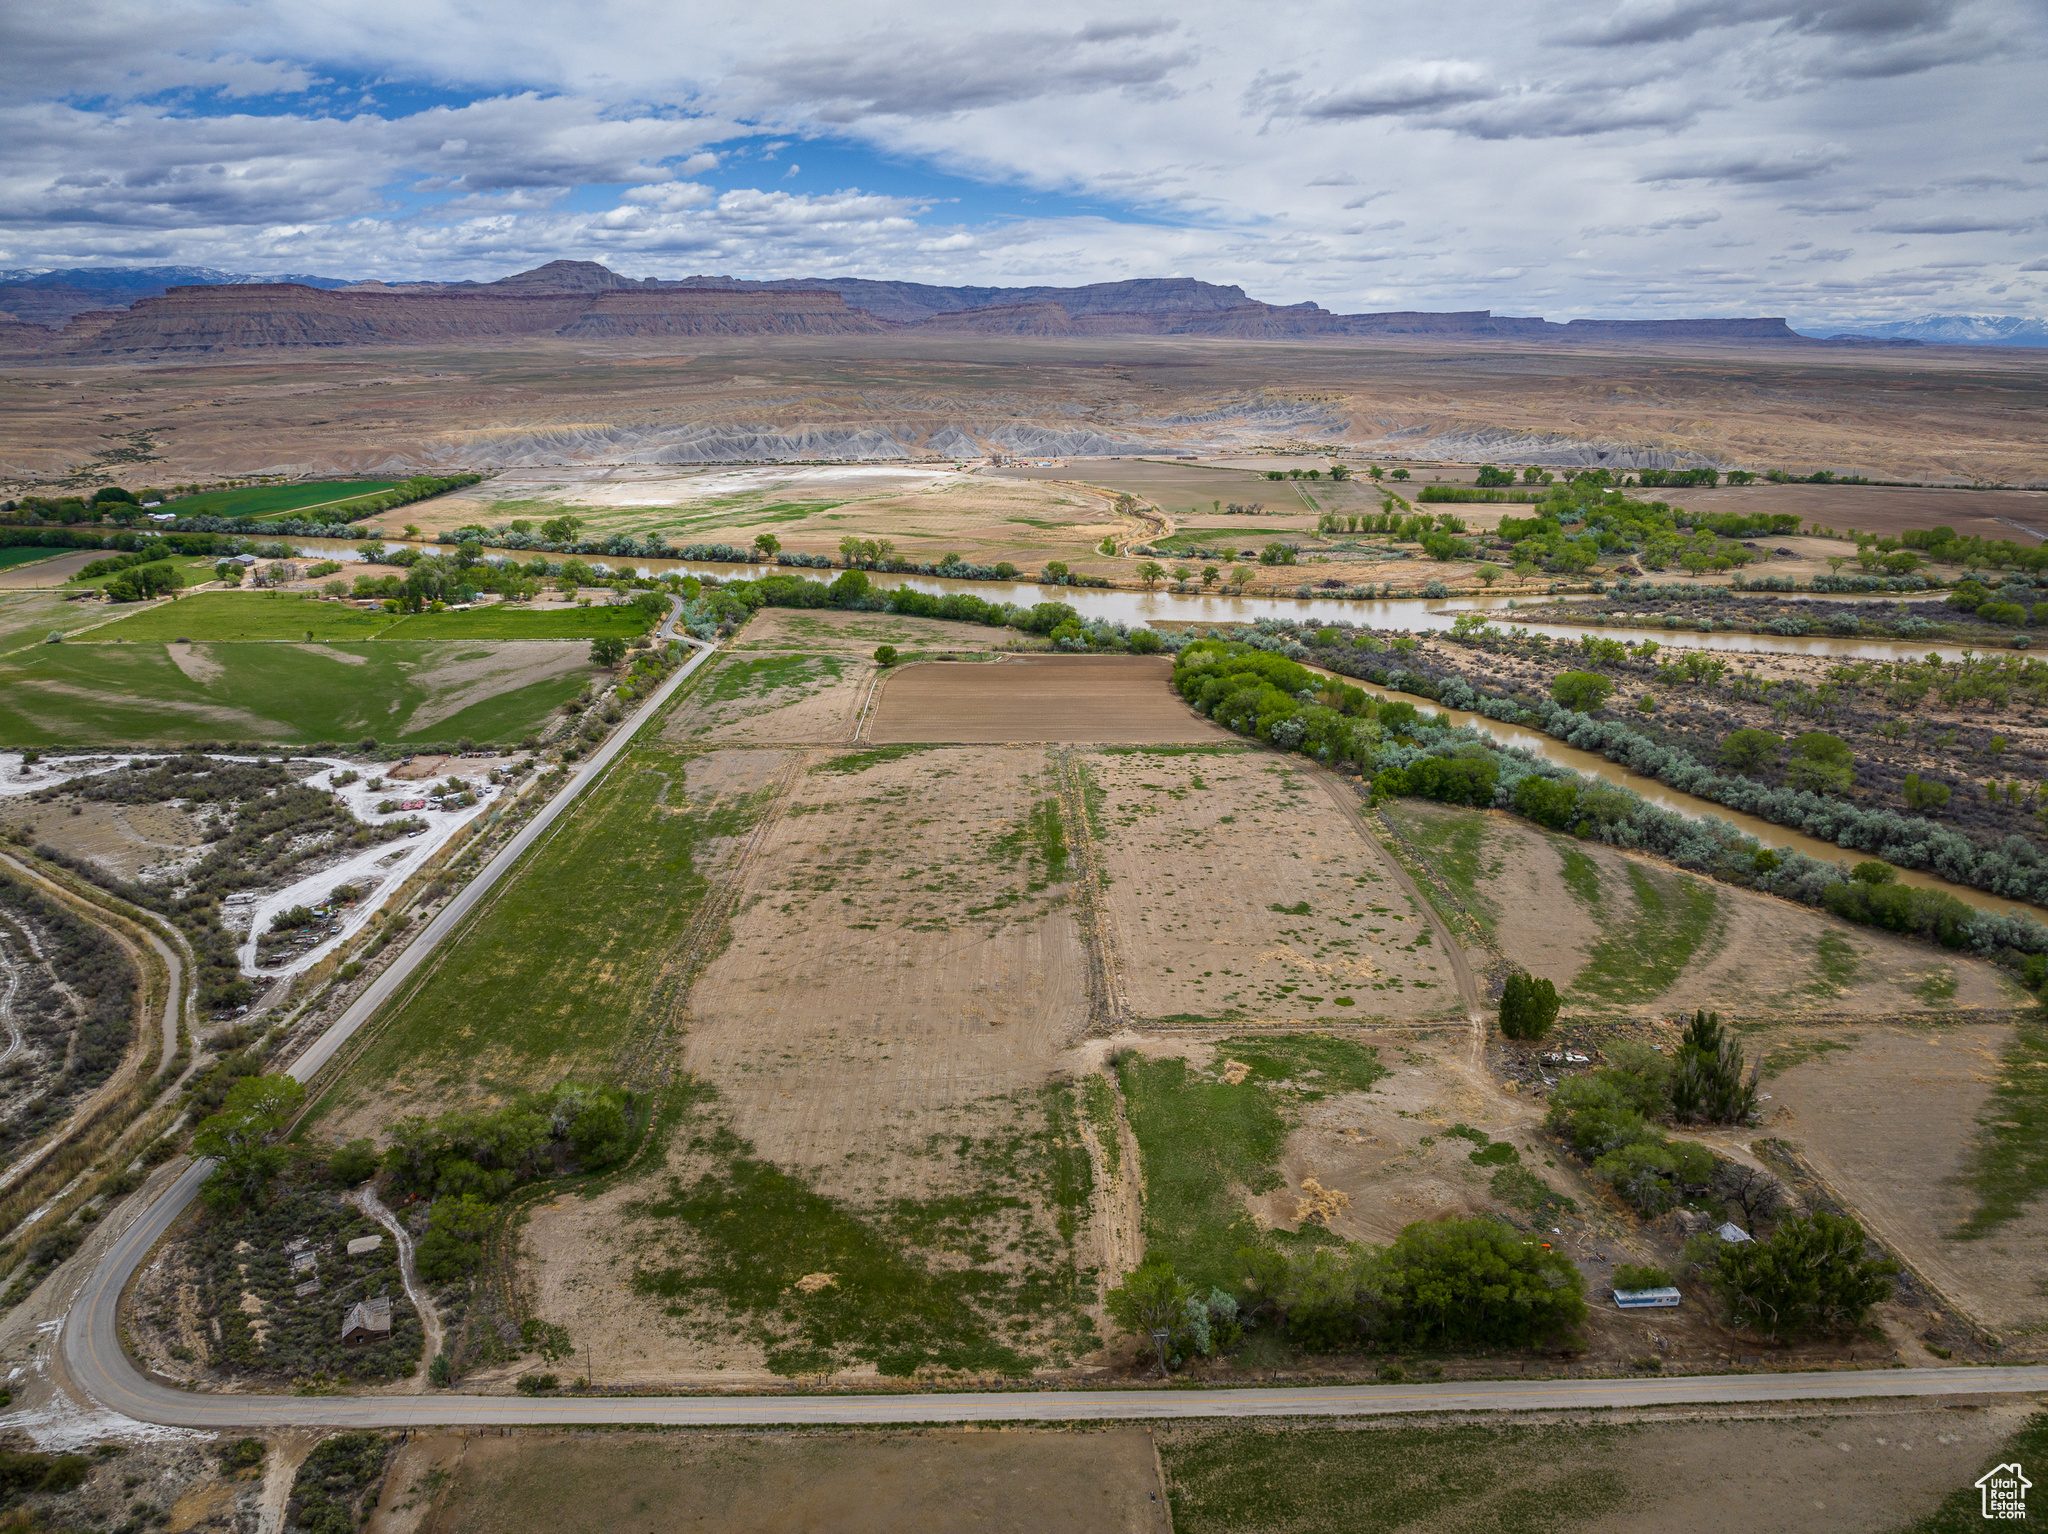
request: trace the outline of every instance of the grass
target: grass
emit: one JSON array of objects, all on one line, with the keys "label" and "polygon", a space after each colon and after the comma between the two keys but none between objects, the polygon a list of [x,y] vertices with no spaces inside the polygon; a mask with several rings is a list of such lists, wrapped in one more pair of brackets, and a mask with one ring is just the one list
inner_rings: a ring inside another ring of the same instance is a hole
[{"label": "grass", "polygon": [[1633,892],[1633,909],[1626,923],[1610,922],[1570,989],[1576,998],[1613,1004],[1649,1001],[1668,989],[1719,930],[1720,904],[1712,885],[1686,876],[1652,872],[1632,863],[1626,867]]},{"label": "grass", "polygon": [[1294,1238],[1262,1230],[1245,1207],[1244,1196],[1271,1192],[1284,1185],[1276,1167],[1299,1101],[1321,1097],[1326,1087],[1359,1090],[1383,1073],[1374,1050],[1313,1034],[1230,1039],[1218,1048],[1218,1059],[1235,1058],[1254,1068],[1254,1076],[1236,1086],[1190,1067],[1184,1059],[1127,1056],[1118,1071],[1140,1155],[1145,1186],[1144,1229],[1148,1252],[1161,1252],[1199,1289],[1218,1285],[1234,1291],[1241,1276],[1237,1249],[1272,1240],[1321,1241],[1324,1233],[1311,1226]]},{"label": "grass", "polygon": [[793,688],[810,692],[837,680],[844,668],[840,657],[797,653],[769,655],[752,658],[729,656],[712,674],[703,693],[703,701],[722,703],[764,697]]},{"label": "grass", "polygon": [[515,741],[539,727],[549,713],[581,688],[587,673],[580,667],[523,685],[509,672],[503,687],[443,718],[427,717],[448,693],[434,678],[448,665],[487,656],[488,647],[442,643],[377,642],[334,645],[332,655],[314,655],[277,643],[226,643],[207,646],[204,668],[187,675],[161,643],[125,645],[33,645],[0,661],[0,739],[14,745],[57,746],[107,745],[172,746],[205,739],[294,742],[354,741],[369,735],[386,742]]},{"label": "grass", "polygon": [[[1971,1534],[1989,1527],[1983,1516],[1981,1495],[1972,1482],[1951,1492],[1934,1512],[1899,1530],[1896,1534]],[[2048,1411],[2031,1416],[1982,1467],[1986,1470],[2017,1461],[2023,1465],[2037,1467],[2048,1462]],[[2031,1474],[2038,1481],[2038,1467]]]},{"label": "grass", "polygon": [[[1861,957],[1855,946],[1842,934],[1830,931],[1821,934],[1816,941],[1816,977],[1806,988],[1808,994],[1826,998],[1838,996],[1854,979],[1860,967]],[[1951,973],[1950,992],[1955,988]]]},{"label": "grass", "polygon": [[1157,1434],[1178,1534],[1284,1530],[1292,1534],[1383,1534],[1426,1528],[1433,1534],[1551,1534],[1620,1513],[1629,1499],[1629,1480],[1621,1465],[1603,1462],[1639,1428],[1605,1424],[1491,1424],[1433,1423],[1387,1427],[1194,1425],[1174,1423]]},{"label": "grass", "polygon": [[0,569],[11,568],[75,552],[74,550],[28,546],[24,547],[0,547]]},{"label": "grass", "polygon": [[94,630],[91,643],[186,640],[301,643],[307,640],[578,639],[611,636],[627,638],[646,632],[650,619],[636,608],[569,607],[539,610],[495,605],[471,610],[408,615],[366,611],[348,604],[283,593],[204,592],[169,602],[153,604]]},{"label": "grass", "polygon": [[899,745],[881,747],[834,757],[809,769],[810,773],[857,774],[879,764],[900,759],[911,754],[930,749],[922,745]]},{"label": "grass", "polygon": [[1763,1058],[1763,1074],[1774,1076],[1833,1053],[1849,1051],[1860,1039],[1860,1034],[1850,1033],[1835,1037],[1808,1037],[1789,1040],[1770,1050]]},{"label": "grass", "polygon": [[334,481],[286,485],[259,486],[213,492],[184,498],[165,504],[164,510],[176,512],[180,516],[251,517],[300,510],[358,496],[376,494],[395,489],[399,481]]},{"label": "grass", "polygon": [[[211,558],[174,558],[158,563],[168,563],[178,578],[180,587],[202,585],[215,579],[216,560]],[[103,590],[120,577],[126,571],[114,571],[105,574],[66,582],[63,588],[67,593],[88,590]]]},{"label": "grass", "polygon": [[[1485,881],[1500,870],[1497,857],[1489,866],[1484,857],[1488,827],[1483,815],[1453,811],[1422,814],[1403,813],[1397,809],[1398,824],[1429,865],[1450,888],[1462,907],[1489,937],[1495,935],[1498,913],[1483,889]],[[1439,905],[1430,880],[1426,876],[1417,881],[1433,906]],[[1456,926],[1458,911],[1445,911],[1439,906],[1439,914]]]},{"label": "grass", "polygon": [[322,1110],[383,1097],[397,1111],[421,1111],[413,1097],[390,1097],[394,1084],[408,1083],[469,1098],[546,1087],[570,1075],[602,1083],[619,1079],[627,1051],[666,1018],[680,974],[679,943],[709,884],[692,860],[703,843],[744,832],[758,812],[758,799],[695,809],[682,801],[685,758],[671,751],[633,746],[528,855],[491,900],[444,946],[424,980],[389,1010],[370,1044],[320,1106]]},{"label": "grass", "polygon": [[1566,847],[1562,849],[1563,868],[1562,876],[1567,887],[1576,899],[1590,910],[1598,912],[1601,902],[1601,895],[1598,865],[1592,857],[1574,848]]},{"label": "grass", "polygon": [[1956,1236],[1970,1241],[1992,1235],[2003,1223],[2016,1218],[2048,1189],[2048,1025],[2037,1015],[2020,1024],[2000,1063],[1999,1076],[1983,1118],[1967,1181],[1977,1194],[1977,1206]]},{"label": "grass", "polygon": [[1084,1108],[1102,1150],[1110,1176],[1115,1178],[1120,1172],[1121,1146],[1114,1090],[1108,1078],[1092,1071],[1083,1080]]},{"label": "grass", "polygon": [[[981,1115],[982,1135],[931,1135],[923,1154],[972,1171],[972,1192],[893,1198],[861,1210],[817,1192],[805,1179],[761,1159],[726,1121],[708,1087],[697,1086],[684,1127],[686,1172],[670,1177],[664,1190],[627,1209],[627,1218],[674,1232],[670,1263],[639,1266],[633,1280],[639,1293],[668,1302],[672,1315],[720,1336],[736,1328],[765,1350],[770,1370],[793,1377],[865,1364],[898,1378],[926,1369],[1023,1375],[1048,1351],[1061,1361],[1096,1341],[1085,1310],[1094,1289],[1076,1267],[1076,1233],[1091,1190],[1088,1158],[1079,1141],[1071,1085],[1055,1084],[998,1101],[1010,1111]],[[806,1290],[799,1280],[829,1274]]]}]

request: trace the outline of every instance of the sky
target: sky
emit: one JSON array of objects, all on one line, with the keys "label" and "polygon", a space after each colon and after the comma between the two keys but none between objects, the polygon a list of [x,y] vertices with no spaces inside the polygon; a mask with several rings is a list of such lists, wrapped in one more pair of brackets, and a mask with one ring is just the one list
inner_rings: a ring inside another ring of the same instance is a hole
[{"label": "sky", "polygon": [[1557,318],[1740,315],[1884,319],[1928,313],[2048,313],[2048,120],[2041,84],[2048,32],[2045,0],[1564,0],[1514,7],[1491,3],[1076,5],[825,5],[785,0],[706,8],[637,0],[350,0],[74,0],[0,8],[0,269],[181,264],[386,280],[493,278],[558,258],[596,259],[629,276],[847,276],[1010,287],[1184,275],[1344,311],[1479,308]]}]

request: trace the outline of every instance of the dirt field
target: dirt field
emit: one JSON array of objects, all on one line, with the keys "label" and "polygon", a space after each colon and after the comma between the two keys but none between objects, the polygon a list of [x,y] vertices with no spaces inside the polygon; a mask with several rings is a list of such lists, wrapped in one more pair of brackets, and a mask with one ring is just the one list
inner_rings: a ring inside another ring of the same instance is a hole
[{"label": "dirt field", "polygon": [[1137,1017],[1163,1020],[1242,1018],[1262,1022],[1430,1017],[1460,1011],[1457,988],[1422,911],[1394,884],[1381,855],[1333,808],[1322,786],[1283,757],[1232,748],[1219,753],[1093,752],[1083,760],[1101,796],[1095,812],[1108,877],[1107,918],[1130,1006]]},{"label": "dirt field", "polygon": [[2048,491],[1977,491],[1858,486],[1760,484],[1751,486],[1644,492],[1696,512],[1797,514],[1805,525],[1820,524],[1846,536],[1854,529],[1887,536],[1912,528],[1946,526],[1963,535],[2033,547],[2048,538]]},{"label": "dirt field", "polygon": [[[768,1164],[859,1220],[919,1221],[938,1202],[1028,1193],[1022,1182],[989,1181],[1052,1110],[1039,1099],[1087,1018],[1086,968],[1051,766],[1041,749],[906,752],[898,747],[838,758],[816,751],[744,868],[729,940],[690,992],[680,1065],[716,1094],[668,1158],[671,1177],[726,1176],[720,1154]],[[660,1210],[660,1181],[640,1180],[590,1202],[569,1201],[537,1213],[528,1231],[540,1312],[582,1334],[611,1339],[603,1379],[671,1379],[694,1371],[760,1369],[762,1343],[700,1302],[661,1308],[629,1293],[630,1271],[667,1271],[708,1261],[702,1241]],[[931,1254],[980,1249],[986,1270],[1013,1271],[1029,1257],[973,1234],[989,1222],[1039,1221],[1044,1213],[1028,1197],[1017,1207],[973,1216]],[[817,1271],[834,1272],[828,1248],[816,1248],[818,1212],[794,1226],[786,1252],[818,1250]],[[717,1153],[714,1120],[738,1140]],[[1081,1262],[1093,1266],[1086,1228],[1078,1229]]]},{"label": "dirt field", "polygon": [[87,859],[126,880],[135,879],[147,869],[191,860],[205,843],[197,818],[183,810],[162,804],[120,805],[95,801],[80,803],[78,815],[71,814],[68,807],[30,803],[24,798],[0,800],[0,837],[25,826],[32,828],[36,842],[50,845],[71,856]]},{"label": "dirt field", "polygon": [[665,721],[662,738],[674,741],[780,742],[825,744],[850,742],[882,670],[871,658],[878,645],[891,644],[910,660],[925,656],[988,658],[997,652],[1043,644],[1005,629],[892,614],[770,608],[756,615]]},{"label": "dirt field", "polygon": [[1736,1017],[1946,1015],[1961,1009],[2006,1009],[2024,1000],[2004,973],[1986,962],[1848,923],[1777,898],[1705,880],[1646,858],[1544,832],[1518,817],[1402,801],[1389,812],[1457,891],[1510,961],[1558,985],[1568,1014],[1621,1014],[1654,1017],[1705,1007]]},{"label": "dirt field", "polygon": [[1075,655],[1006,660],[995,670],[982,666],[925,664],[902,667],[889,673],[876,701],[866,738],[878,743],[943,741],[964,743],[1079,742],[1112,744],[1222,741],[1229,734],[1193,712],[1165,686],[1172,664],[1163,657],[1096,657]]},{"label": "dirt field", "polygon": [[1877,1025],[1806,1045],[1813,1057],[1777,1076],[1764,1132],[1792,1141],[1864,1220],[1982,1325],[2006,1338],[2014,1360],[2048,1353],[2048,1293],[2041,1284],[2048,1267],[2048,1209],[2037,1199],[2022,1215],[1981,1240],[1951,1240],[1976,1203],[1965,1177],[2011,1028]]},{"label": "dirt field", "polygon": [[504,1437],[421,1435],[400,1450],[366,1534],[520,1534],[542,1527],[568,1534],[648,1534],[715,1529],[722,1534],[954,1534],[967,1528],[998,1534],[1162,1534],[1168,1529],[1150,1434],[1140,1427],[1041,1432],[1027,1430],[772,1434],[520,1434]]},{"label": "dirt field", "polygon": [[1698,1414],[1604,1414],[1256,1424],[1173,1423],[1157,1429],[1178,1534],[1380,1534],[1427,1529],[1433,1534],[1624,1534],[1719,1534],[1734,1527],[1757,1534],[1870,1534],[1908,1529],[1998,1461],[2002,1445],[2028,1418],[2028,1403],[1957,1403],[1963,1408],[1892,1405],[1826,1410],[1751,1412],[1710,1408]]},{"label": "dirt field", "polygon": [[59,586],[68,581],[87,565],[107,556],[104,550],[81,550],[0,569],[0,590],[30,589]]}]

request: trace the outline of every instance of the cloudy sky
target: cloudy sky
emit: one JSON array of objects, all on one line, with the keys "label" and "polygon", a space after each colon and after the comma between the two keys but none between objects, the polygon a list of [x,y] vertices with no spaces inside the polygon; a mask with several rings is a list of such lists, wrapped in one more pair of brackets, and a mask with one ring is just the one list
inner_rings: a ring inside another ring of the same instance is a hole
[{"label": "cloudy sky", "polygon": [[1240,284],[1255,297],[1349,310],[1482,307],[1547,317],[1780,313],[1802,319],[2048,311],[2047,7],[2042,0],[1573,0],[1515,8],[1469,0],[1414,3],[998,7],[900,2],[867,8],[776,0],[713,8],[643,0],[350,0],[73,0],[0,13],[0,268],[175,264],[386,279],[493,277],[559,257],[595,258],[629,275],[844,275],[1007,286],[1177,274]]}]

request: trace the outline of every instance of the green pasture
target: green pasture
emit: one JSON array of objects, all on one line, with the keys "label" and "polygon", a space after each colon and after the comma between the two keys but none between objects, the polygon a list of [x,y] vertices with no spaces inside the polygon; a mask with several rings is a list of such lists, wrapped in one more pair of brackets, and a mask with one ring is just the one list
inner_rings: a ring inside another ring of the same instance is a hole
[{"label": "green pasture", "polygon": [[198,648],[182,669],[164,643],[27,645],[0,659],[0,740],[11,746],[174,746],[197,740],[332,742],[374,737],[387,743],[455,741],[465,736],[483,742],[512,743],[540,727],[547,715],[584,686],[584,668],[520,685],[512,671],[496,689],[447,674],[452,667],[474,667],[494,654],[491,643],[419,640],[337,644],[314,650],[272,643],[210,643]]},{"label": "green pasture", "polygon": [[[215,579],[215,567],[218,561],[213,557],[200,557],[190,558],[174,557],[167,561],[178,575],[182,586],[200,585]],[[124,572],[113,571],[105,574],[84,579],[75,579],[65,584],[64,590],[104,589]],[[110,550],[102,557],[113,557],[118,551]]]},{"label": "green pasture", "polygon": [[39,547],[0,547],[0,569],[11,568],[75,552],[74,550]]},{"label": "green pasture", "polygon": [[164,508],[181,516],[252,517],[302,510],[346,499],[396,490],[400,481],[335,481],[284,485],[259,486],[206,493],[167,502]]},{"label": "green pasture", "polygon": [[646,632],[650,620],[635,607],[564,607],[537,609],[498,606],[410,615],[364,611],[356,606],[294,594],[255,592],[206,592],[144,607],[133,615],[93,630],[94,642],[189,640],[303,642],[310,636],[316,640],[474,639],[478,640],[628,638]]},{"label": "green pasture", "polygon": [[692,860],[704,844],[743,833],[759,812],[756,799],[692,807],[682,794],[687,756],[661,748],[632,747],[505,879],[499,892],[444,948],[425,980],[399,1002],[316,1113],[387,1095],[395,1082],[422,1088],[392,1112],[418,1111],[413,1096],[464,1102],[545,1087],[571,1075],[587,1081],[615,1081],[622,1075],[628,1043],[646,1036],[665,1015],[680,975],[679,943],[709,885]]}]

